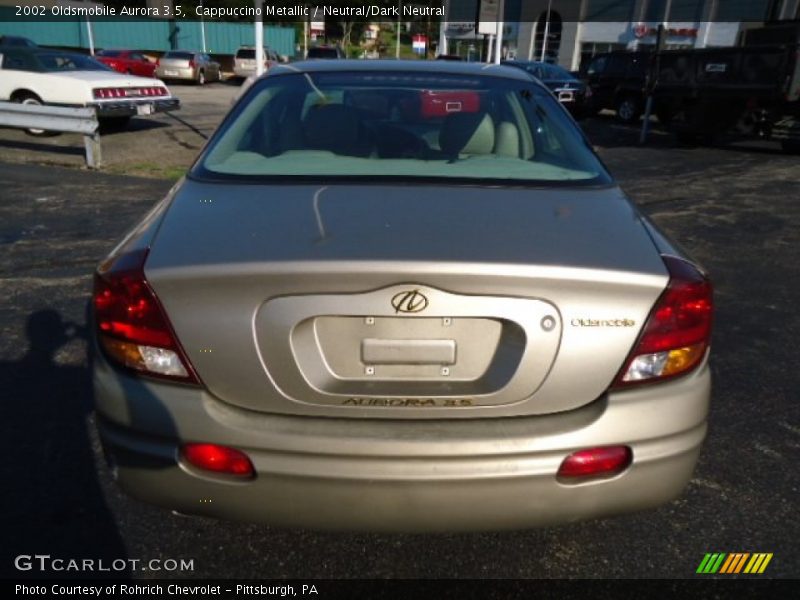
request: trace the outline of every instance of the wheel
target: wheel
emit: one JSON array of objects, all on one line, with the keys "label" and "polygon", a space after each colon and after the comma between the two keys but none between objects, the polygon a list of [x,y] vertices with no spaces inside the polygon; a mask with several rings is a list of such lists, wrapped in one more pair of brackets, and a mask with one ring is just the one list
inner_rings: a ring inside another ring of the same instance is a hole
[{"label": "wheel", "polygon": [[[27,105],[36,105],[40,106],[45,103],[37,96],[31,92],[23,92],[16,95],[12,100],[14,102]],[[28,135],[39,137],[46,137],[58,135],[58,132],[49,131],[36,128],[29,128],[25,130]]]},{"label": "wheel", "polygon": [[202,70],[198,73],[197,84],[201,86],[206,84],[205,72]]},{"label": "wheel", "polygon": [[622,122],[628,124],[636,123],[641,114],[641,110],[639,100],[632,96],[623,96],[617,103],[616,110],[618,119]]},{"label": "wheel", "polygon": [[782,140],[781,144],[783,151],[789,154],[800,154],[800,140]]}]

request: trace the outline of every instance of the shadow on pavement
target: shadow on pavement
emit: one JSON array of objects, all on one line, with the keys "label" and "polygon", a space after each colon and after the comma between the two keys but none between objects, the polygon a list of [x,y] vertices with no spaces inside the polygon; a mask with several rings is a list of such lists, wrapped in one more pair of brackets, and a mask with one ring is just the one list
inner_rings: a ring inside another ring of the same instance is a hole
[{"label": "shadow on pavement", "polygon": [[65,155],[70,155],[83,156],[85,152],[82,142],[78,140],[75,145],[65,146],[52,144],[13,140],[0,140],[0,147],[22,150],[33,151],[48,152]]},{"label": "shadow on pavement", "polygon": [[[127,554],[113,517],[106,503],[97,477],[88,419],[93,407],[90,371],[85,365],[73,366],[60,365],[54,360],[60,348],[75,338],[87,340],[84,326],[64,321],[57,311],[45,308],[28,315],[26,326],[28,350],[20,360],[0,362],[0,420],[5,431],[0,439],[0,453],[3,458],[0,468],[4,488],[1,518],[4,546],[8,554],[0,573],[5,577],[101,577],[103,573],[15,571],[13,558],[18,555],[42,554],[65,559],[101,558],[108,563],[116,559],[125,559]],[[127,575],[127,571],[114,571],[115,578]]]}]

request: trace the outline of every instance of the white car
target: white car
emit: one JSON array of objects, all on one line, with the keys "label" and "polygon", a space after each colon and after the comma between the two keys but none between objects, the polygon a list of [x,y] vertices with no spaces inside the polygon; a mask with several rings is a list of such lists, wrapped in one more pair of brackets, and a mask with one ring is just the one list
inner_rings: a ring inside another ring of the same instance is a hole
[{"label": "white car", "polygon": [[[148,115],[159,112],[177,110],[180,106],[180,100],[173,96],[161,80],[118,73],[90,57],[80,54],[45,48],[0,47],[0,101],[79,107],[94,106],[99,120],[113,123],[118,126],[123,125],[134,115]],[[29,130],[36,135],[41,130]]]},{"label": "white car", "polygon": [[[256,74],[256,69],[255,48],[252,46],[241,46],[237,51],[234,58],[234,74],[236,77],[245,78]],[[276,52],[268,47],[264,47],[264,72],[268,71],[274,66],[280,63],[280,59]]]}]

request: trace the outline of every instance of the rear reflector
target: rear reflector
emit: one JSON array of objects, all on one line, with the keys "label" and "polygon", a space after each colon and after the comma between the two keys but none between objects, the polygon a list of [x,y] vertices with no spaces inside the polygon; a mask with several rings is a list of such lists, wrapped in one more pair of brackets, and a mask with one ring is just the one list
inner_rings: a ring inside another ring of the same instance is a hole
[{"label": "rear reflector", "polygon": [[97,88],[93,89],[93,95],[95,99],[107,99],[126,98],[137,99],[143,97],[156,97],[169,95],[167,88],[160,86],[149,86],[147,87],[133,87],[111,88]]},{"label": "rear reflector", "polygon": [[253,466],[247,455],[238,450],[224,446],[205,443],[187,443],[182,446],[181,454],[185,461],[193,466],[203,470],[221,474],[231,475],[242,478],[252,478],[255,473]]},{"label": "rear reflector", "polygon": [[654,307],[633,350],[619,374],[613,386],[617,388],[639,383],[660,380],[689,372],[700,364],[710,343],[713,307],[713,297],[712,286],[708,278],[689,263],[676,257],[664,256],[663,260],[670,274],[669,284]]},{"label": "rear reflector", "polygon": [[148,251],[143,249],[113,257],[101,265],[95,275],[93,298],[95,323],[98,340],[107,357],[113,362],[145,374],[190,383],[199,382],[172,329],[165,313],[144,275],[144,266]]},{"label": "rear reflector", "polygon": [[626,446],[611,446],[583,450],[575,452],[564,459],[557,473],[557,478],[573,480],[594,477],[611,477],[625,470],[632,462],[632,450]]}]

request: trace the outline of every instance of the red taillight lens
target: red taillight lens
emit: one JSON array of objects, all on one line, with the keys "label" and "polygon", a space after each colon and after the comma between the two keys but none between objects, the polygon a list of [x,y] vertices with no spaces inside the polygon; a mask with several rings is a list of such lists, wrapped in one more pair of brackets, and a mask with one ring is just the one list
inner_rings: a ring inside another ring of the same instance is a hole
[{"label": "red taillight lens", "polygon": [[710,342],[713,307],[713,292],[711,282],[692,265],[678,258],[665,256],[664,261],[670,274],[670,281],[649,317],[634,349],[614,383],[616,387],[657,380],[684,374],[697,366],[703,358]]},{"label": "red taillight lens", "polygon": [[182,456],[186,462],[200,469],[217,473],[231,475],[242,478],[252,478],[255,473],[253,465],[247,455],[240,451],[229,447],[205,443],[187,443],[182,446],[181,451]]},{"label": "red taillight lens", "polygon": [[179,343],[157,298],[145,278],[143,269],[148,253],[146,248],[114,257],[101,265],[95,275],[93,296],[94,314],[98,339],[107,356],[114,362],[147,374],[190,383],[199,383],[197,378]]},{"label": "red taillight lens", "polygon": [[631,448],[624,446],[612,446],[588,449],[575,452],[571,454],[562,462],[557,474],[558,478],[562,479],[573,480],[598,477],[611,477],[625,470],[631,464],[633,455]]},{"label": "red taillight lens", "polygon": [[94,98],[99,99],[106,99],[113,98],[126,97],[126,88],[97,88],[93,90]]},{"label": "red taillight lens", "polygon": [[195,62],[192,58],[190,61],[189,59],[189,65],[188,63],[189,68],[194,68],[195,66]]}]

